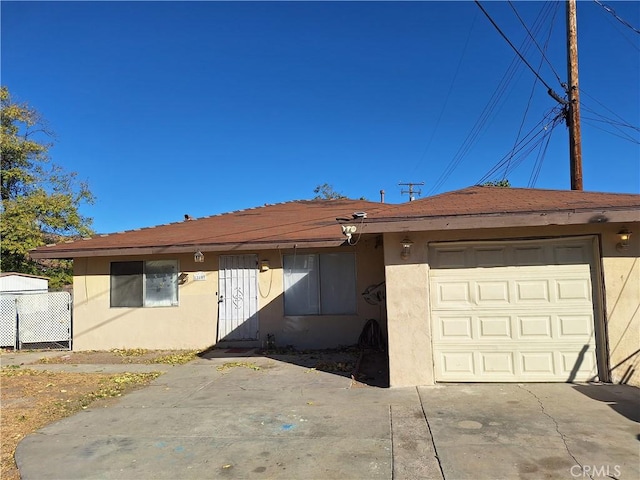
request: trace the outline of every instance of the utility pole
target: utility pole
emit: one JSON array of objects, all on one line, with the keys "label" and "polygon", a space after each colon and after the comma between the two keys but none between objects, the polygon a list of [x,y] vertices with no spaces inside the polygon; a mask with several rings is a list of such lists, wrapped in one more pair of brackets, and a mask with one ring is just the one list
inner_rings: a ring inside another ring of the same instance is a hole
[{"label": "utility pole", "polygon": [[420,186],[424,185],[424,182],[417,183],[410,182],[406,183],[399,183],[400,186],[409,186],[408,190],[401,190],[401,194],[409,193],[409,201],[413,201],[415,200],[414,193],[421,194],[421,190],[414,190],[414,186]]},{"label": "utility pole", "polygon": [[569,131],[570,166],[571,186],[571,190],[583,190],[582,160],[581,143],[580,110],[579,85],[578,78],[577,31],[576,0],[566,0],[567,40],[568,72],[568,84],[566,87],[568,97],[567,118],[566,118]]}]

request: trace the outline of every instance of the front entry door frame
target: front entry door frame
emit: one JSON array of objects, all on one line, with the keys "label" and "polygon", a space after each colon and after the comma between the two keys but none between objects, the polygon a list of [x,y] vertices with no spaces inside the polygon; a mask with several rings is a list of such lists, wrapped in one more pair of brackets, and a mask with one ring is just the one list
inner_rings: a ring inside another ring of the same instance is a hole
[{"label": "front entry door frame", "polygon": [[218,314],[218,341],[254,341],[258,339],[258,308],[257,255],[252,254],[244,255],[223,255],[219,257]]}]

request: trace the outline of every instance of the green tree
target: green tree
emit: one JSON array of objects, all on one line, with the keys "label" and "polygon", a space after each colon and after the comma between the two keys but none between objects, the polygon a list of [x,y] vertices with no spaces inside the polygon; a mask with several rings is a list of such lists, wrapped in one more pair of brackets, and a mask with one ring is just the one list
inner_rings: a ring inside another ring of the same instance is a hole
[{"label": "green tree", "polygon": [[508,179],[502,179],[504,180],[489,181],[482,184],[482,186],[489,186],[502,187],[508,188],[512,187]]},{"label": "green tree", "polygon": [[323,200],[336,199],[346,199],[347,197],[335,191],[332,185],[325,183],[321,185],[318,185],[314,190],[315,197],[312,199],[316,200],[323,199]]},{"label": "green tree", "polygon": [[1,204],[0,211],[0,270],[49,276],[51,288],[57,288],[70,283],[72,278],[72,266],[69,260],[36,262],[28,256],[29,250],[49,243],[91,235],[91,219],[80,214],[79,208],[82,203],[93,203],[93,197],[86,183],[78,181],[76,172],[66,172],[59,166],[51,162],[49,155],[52,134],[37,111],[25,103],[13,103],[9,90],[3,85],[0,89],[0,121],[2,128],[0,143],[1,150],[0,189]]}]

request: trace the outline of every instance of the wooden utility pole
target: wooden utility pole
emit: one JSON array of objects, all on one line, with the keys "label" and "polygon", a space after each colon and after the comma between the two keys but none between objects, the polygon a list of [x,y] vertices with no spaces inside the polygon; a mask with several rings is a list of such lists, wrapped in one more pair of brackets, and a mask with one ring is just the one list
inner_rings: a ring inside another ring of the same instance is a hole
[{"label": "wooden utility pole", "polygon": [[569,130],[569,135],[571,186],[571,190],[583,190],[582,160],[581,143],[580,112],[579,84],[578,79],[577,30],[576,4],[576,0],[566,0],[567,34],[568,78],[568,84],[566,88],[569,101],[567,115],[567,123]]},{"label": "wooden utility pole", "polygon": [[410,188],[407,190],[401,190],[401,194],[409,193],[409,201],[414,201],[415,199],[414,195],[416,192],[419,196],[421,194],[421,190],[416,190],[415,191],[414,186],[420,186],[424,185],[424,182],[415,183],[413,182],[409,182],[405,183],[399,183],[399,186],[407,186]]}]

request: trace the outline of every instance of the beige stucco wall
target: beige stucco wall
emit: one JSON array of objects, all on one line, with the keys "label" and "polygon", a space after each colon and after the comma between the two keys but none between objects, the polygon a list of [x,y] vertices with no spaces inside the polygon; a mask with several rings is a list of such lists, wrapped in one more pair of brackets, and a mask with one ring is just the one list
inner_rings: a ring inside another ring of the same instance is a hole
[{"label": "beige stucco wall", "polygon": [[[640,387],[640,242],[638,236],[632,237],[629,249],[625,251],[619,251],[614,247],[619,240],[615,234],[617,230],[606,232],[602,239],[603,263],[603,274],[605,286],[605,304],[609,350],[609,361],[611,372],[611,382],[616,383],[625,383]],[[630,229],[640,234],[640,226],[637,224]]]},{"label": "beige stucco wall", "polygon": [[[429,301],[429,268],[427,252],[429,242],[447,241],[516,239],[587,235],[597,235],[602,253],[602,258],[595,274],[603,279],[602,296],[595,305],[604,304],[604,308],[609,350],[607,361],[611,369],[612,381],[640,386],[640,260],[640,235],[632,236],[630,249],[621,252],[616,249],[617,233],[622,225],[604,224],[572,227],[548,227],[466,231],[425,233],[413,232],[408,235],[413,242],[411,258],[404,260],[400,258],[400,242],[407,234],[384,234],[385,270],[387,285],[387,304],[390,382],[392,386],[432,385],[434,381],[433,354],[431,339],[431,325]],[[625,225],[640,234],[640,223]]]},{"label": "beige stucco wall", "polygon": [[404,260],[400,258],[402,235],[389,234],[384,236],[385,263],[387,306],[388,351],[391,386],[430,385],[434,383],[433,362],[431,344],[431,328],[428,319],[429,304],[428,277],[428,265],[426,261],[426,238],[424,234],[411,234],[413,244],[411,258]]},{"label": "beige stucco wall", "polygon": [[[180,306],[148,308],[110,308],[110,261],[142,260],[142,257],[83,258],[74,260],[74,273],[73,350],[97,350],[117,348],[174,349],[202,348],[212,344],[216,337],[217,304],[215,295],[217,280],[211,272],[215,267],[212,257],[205,258],[205,263],[195,265],[192,255],[175,255],[146,256],[143,260],[178,259],[180,272],[188,272],[191,278],[184,284],[179,286],[178,299]],[[206,281],[192,281],[193,271],[207,271]]]},{"label": "beige stucco wall", "polygon": [[[74,260],[74,291],[73,350],[100,350],[116,348],[175,349],[203,349],[216,344],[218,313],[218,276],[219,254],[205,252],[205,263],[195,263],[192,254],[147,256],[139,257],[82,258]],[[367,318],[377,319],[384,331],[384,308],[367,303],[360,295],[367,286],[384,281],[383,249],[374,238],[360,240],[355,246],[341,247],[337,249],[298,249],[298,254],[343,251],[356,252],[357,315],[331,316],[284,317],[282,256],[294,250],[277,250],[238,253],[257,253],[259,262],[268,260],[270,269],[258,272],[259,339],[248,346],[265,346],[267,334],[275,335],[276,346],[294,345],[298,348],[325,348],[356,344]],[[178,287],[178,306],[149,308],[110,308],[110,261],[153,260],[158,259],[179,259],[179,272],[188,274],[187,281]],[[194,272],[204,272],[205,280],[194,280]]]},{"label": "beige stucco wall", "polygon": [[293,250],[261,252],[260,259],[268,259],[272,267],[268,272],[259,272],[260,302],[261,307],[259,313],[261,342],[265,342],[268,334],[274,335],[277,347],[291,345],[301,349],[337,347],[356,344],[366,321],[371,318],[378,320],[386,339],[384,308],[367,303],[360,294],[369,286],[384,281],[383,249],[374,238],[360,240],[355,246],[343,247],[336,249],[317,249],[311,250],[299,249],[297,254],[332,252],[351,252],[355,250],[356,256],[356,273],[357,315],[316,316],[284,316],[282,255],[293,254]]}]

